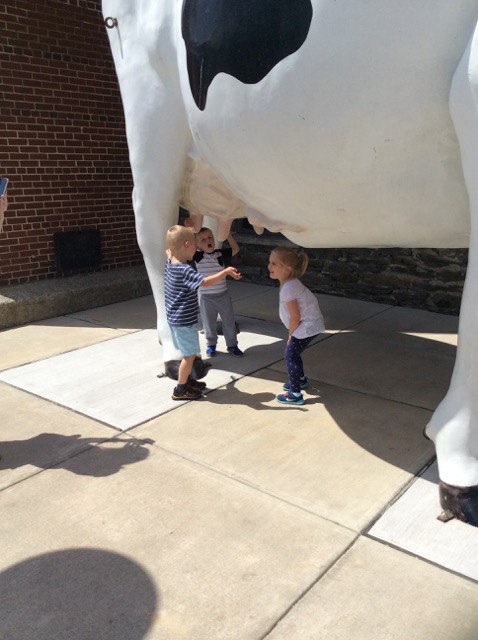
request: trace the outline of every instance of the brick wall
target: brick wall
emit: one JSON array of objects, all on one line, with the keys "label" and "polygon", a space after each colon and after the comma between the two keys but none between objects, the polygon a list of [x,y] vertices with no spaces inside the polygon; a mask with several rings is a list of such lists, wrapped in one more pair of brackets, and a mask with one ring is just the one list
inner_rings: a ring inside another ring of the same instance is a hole
[{"label": "brick wall", "polygon": [[2,82],[0,97],[0,176],[9,176],[9,205],[0,239],[0,285],[15,284],[53,277],[55,273],[53,234],[60,231],[99,229],[102,237],[103,270],[142,263],[136,240],[131,198],[132,184],[119,90],[100,7],[100,0],[7,0],[0,7],[0,65]]}]

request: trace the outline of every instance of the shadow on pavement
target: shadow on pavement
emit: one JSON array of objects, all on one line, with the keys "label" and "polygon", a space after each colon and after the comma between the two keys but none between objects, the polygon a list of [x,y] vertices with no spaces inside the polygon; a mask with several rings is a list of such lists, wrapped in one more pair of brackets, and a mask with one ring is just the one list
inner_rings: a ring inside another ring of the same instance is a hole
[{"label": "shadow on pavement", "polygon": [[[149,449],[144,445],[153,444],[152,440],[117,439],[110,440],[103,438],[83,437],[79,434],[65,436],[60,434],[48,433],[43,433],[26,440],[0,441],[0,470],[13,469],[26,465],[33,465],[41,469],[53,468],[66,460],[70,461],[66,468],[72,472],[81,475],[88,475],[96,477],[105,477],[119,472],[124,466],[145,460],[149,454]],[[77,459],[73,457],[89,449],[93,449],[88,458],[88,465],[84,464],[82,458]],[[103,443],[105,446],[94,446]]]},{"label": "shadow on pavement", "polygon": [[[237,382],[235,379],[225,387],[221,387],[210,392],[205,392],[205,396],[213,405],[236,405],[250,408],[254,410],[279,411],[286,411],[292,407],[286,408],[279,404],[273,406],[266,404],[276,399],[276,394],[271,392],[250,393],[244,392],[237,388]],[[307,407],[297,406],[292,410],[301,411],[307,411]],[[311,402],[309,398],[308,406],[310,407]]]},{"label": "shadow on pavement", "polygon": [[147,572],[136,563],[119,554],[99,549],[67,549],[33,557],[12,566],[0,573],[0,606],[1,636],[6,640],[52,640],[57,638],[72,640],[140,640],[144,638],[157,612],[158,596],[156,588]]}]

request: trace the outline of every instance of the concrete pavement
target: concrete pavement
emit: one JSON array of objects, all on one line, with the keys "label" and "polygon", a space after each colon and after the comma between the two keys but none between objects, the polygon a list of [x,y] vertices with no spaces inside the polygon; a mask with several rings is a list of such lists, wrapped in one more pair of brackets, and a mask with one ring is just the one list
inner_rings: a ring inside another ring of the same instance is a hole
[{"label": "concrete pavement", "polygon": [[0,331],[1,456],[0,465],[0,627],[2,640],[263,640],[475,640],[478,636],[478,529],[456,521],[439,523],[437,473],[432,444],[421,436],[431,412],[446,391],[455,358],[457,319],[439,314],[318,295],[328,331],[303,355],[311,384],[303,407],[282,407],[274,401],[285,380],[283,354],[285,332],[277,315],[278,289],[241,282],[230,282],[245,358],[228,356],[221,341],[207,377],[208,397],[196,402],[178,403],[171,400],[172,381],[157,376],[162,351],[156,340],[154,304],[148,296]]}]

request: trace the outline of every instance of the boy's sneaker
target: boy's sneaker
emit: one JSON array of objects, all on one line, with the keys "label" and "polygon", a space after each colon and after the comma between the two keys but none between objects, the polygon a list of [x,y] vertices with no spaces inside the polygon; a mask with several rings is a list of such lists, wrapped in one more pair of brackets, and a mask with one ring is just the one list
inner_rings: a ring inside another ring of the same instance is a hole
[{"label": "boy's sneaker", "polygon": [[203,397],[201,391],[186,384],[183,389],[176,387],[173,392],[172,397],[173,400],[194,400]]},{"label": "boy's sneaker", "polygon": [[214,345],[208,345],[206,349],[206,356],[211,356],[209,357],[215,356],[216,352],[216,346]]},{"label": "boy's sneaker", "polygon": [[[300,389],[303,390],[307,388],[308,388],[308,380],[306,376],[300,378]],[[283,390],[286,391],[290,391],[290,384],[291,383],[287,382],[283,385]]]},{"label": "boy's sneaker", "polygon": [[207,386],[205,382],[200,381],[190,376],[188,379],[187,386],[191,388],[196,389],[200,391],[204,390]]},{"label": "boy's sneaker", "polygon": [[227,348],[227,352],[236,357],[241,357],[244,355],[242,351],[239,349],[237,345],[236,346]]},{"label": "boy's sneaker", "polygon": [[278,395],[276,399],[281,404],[294,406],[303,405],[305,401],[302,394],[296,395],[290,392]]}]

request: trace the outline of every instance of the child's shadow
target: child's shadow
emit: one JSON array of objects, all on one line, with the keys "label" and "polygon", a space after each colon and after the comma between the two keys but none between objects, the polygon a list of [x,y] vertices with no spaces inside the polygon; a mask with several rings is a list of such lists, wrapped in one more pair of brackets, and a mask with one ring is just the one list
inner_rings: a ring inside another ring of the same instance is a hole
[{"label": "child's shadow", "polygon": [[[249,393],[239,390],[236,385],[239,380],[234,379],[224,387],[205,392],[208,401],[217,405],[226,405],[235,404],[248,407],[255,410],[280,411],[294,410],[307,411],[307,406],[302,406],[286,407],[276,401],[277,394],[269,392]],[[307,400],[308,405],[316,401],[316,398]],[[266,404],[275,401],[275,405]]]},{"label": "child's shadow", "polygon": [[[50,433],[43,433],[26,440],[0,441],[0,470],[14,469],[27,465],[31,465],[44,469],[53,468],[68,460],[66,465],[60,466],[74,473],[98,477],[109,476],[121,470],[123,466],[144,460],[149,456],[149,449],[143,445],[152,444],[153,440],[138,440],[132,439],[83,437],[79,434],[65,435]],[[87,456],[77,455],[89,451]]]}]

